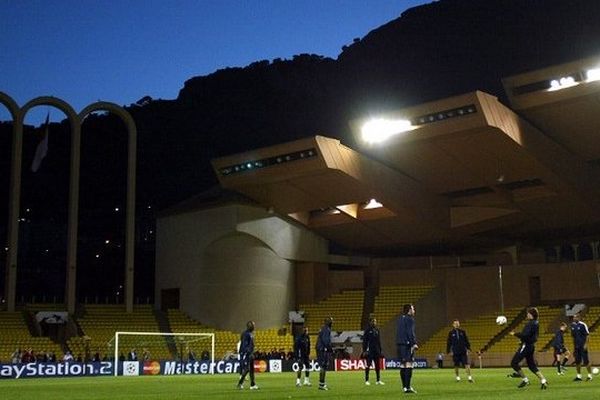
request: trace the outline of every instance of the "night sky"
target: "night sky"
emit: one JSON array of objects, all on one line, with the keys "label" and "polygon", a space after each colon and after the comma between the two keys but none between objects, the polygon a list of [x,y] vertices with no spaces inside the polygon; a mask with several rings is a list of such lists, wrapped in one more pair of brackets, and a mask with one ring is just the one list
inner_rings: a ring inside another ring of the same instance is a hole
[{"label": "night sky", "polygon": [[[108,2],[85,0],[24,0],[0,2],[0,90],[13,98],[21,105],[38,96],[56,96],[70,103],[77,112],[98,99],[128,106],[147,95],[155,99],[175,99],[187,79],[208,74],[227,67],[242,67],[259,60],[288,59],[303,52],[337,59],[342,47],[397,18],[408,8],[430,2],[421,0],[260,0],[129,1]],[[68,145],[61,156],[53,142],[53,155],[46,160],[41,173],[24,178],[19,249],[18,297],[36,295],[38,300],[62,299],[65,278],[66,208],[67,182],[55,182],[67,177]],[[78,274],[77,291],[79,300],[122,296],[124,251],[124,221],[120,203],[115,198],[122,199],[125,195],[114,189],[125,185],[101,183],[99,178],[82,177],[78,247]],[[153,296],[154,242],[154,209],[144,204],[136,218],[136,296],[144,299]],[[52,123],[63,119],[62,113],[53,107],[35,107],[26,117],[26,124],[37,126],[42,124],[49,110]],[[102,143],[126,148],[118,143],[119,135],[110,136],[111,126],[101,126],[104,140],[91,146],[84,143],[84,150],[115,155],[115,150],[99,149]],[[83,153],[82,170],[92,172],[97,166],[84,164],[94,158]],[[106,189],[107,196],[85,187],[86,182]],[[6,109],[0,105],[0,120],[10,119]],[[26,143],[24,154],[30,154],[34,145]],[[101,167],[104,176],[115,176]],[[110,124],[109,120],[97,120],[98,124]],[[3,221],[0,217],[0,237]],[[5,276],[1,265],[0,276]]]},{"label": "night sky", "polygon": [[[211,73],[220,68],[244,66],[261,59],[290,58],[295,54],[310,53],[336,58],[344,45],[351,44],[354,38],[362,38],[370,31],[396,18],[407,8],[432,1],[416,0],[193,0],[174,1],[154,0],[133,0],[112,2],[89,0],[24,0],[0,2],[0,90],[12,96],[20,106],[36,96],[51,95],[67,101],[78,111],[88,104],[100,100],[128,105],[147,95],[155,98],[174,99],[187,79]],[[27,124],[38,125],[45,120],[46,107],[36,107],[26,118]],[[4,107],[0,107],[0,120],[10,119]],[[57,110],[50,118],[55,121],[63,118]]]}]

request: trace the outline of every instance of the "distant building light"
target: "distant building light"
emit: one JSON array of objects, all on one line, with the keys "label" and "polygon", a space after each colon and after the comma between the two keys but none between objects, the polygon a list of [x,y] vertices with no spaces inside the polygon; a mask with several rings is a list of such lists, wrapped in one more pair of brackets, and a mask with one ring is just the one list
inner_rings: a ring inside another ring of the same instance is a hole
[{"label": "distant building light", "polygon": [[374,209],[383,207],[383,205],[375,199],[371,199],[364,207],[365,211],[367,209]]},{"label": "distant building light", "polygon": [[97,254],[96,253],[95,258],[99,258],[100,256],[101,255]]},{"label": "distant building light", "polygon": [[28,208],[27,207],[26,212],[31,212],[31,210],[32,209]]},{"label": "distant building light", "polygon": [[110,242],[111,241],[107,239],[106,241],[105,239],[105,244],[109,244]]},{"label": "distant building light", "polygon": [[115,207],[114,210],[116,212],[120,211],[120,208],[119,207]]},{"label": "distant building light", "polygon": [[600,68],[595,68],[586,71],[586,80],[587,82],[591,82],[600,80]]},{"label": "distant building light", "polygon": [[409,120],[401,119],[391,120],[380,118],[365,122],[361,130],[362,138],[365,142],[373,144],[374,143],[379,143],[384,141],[395,135],[412,130],[414,128]]}]

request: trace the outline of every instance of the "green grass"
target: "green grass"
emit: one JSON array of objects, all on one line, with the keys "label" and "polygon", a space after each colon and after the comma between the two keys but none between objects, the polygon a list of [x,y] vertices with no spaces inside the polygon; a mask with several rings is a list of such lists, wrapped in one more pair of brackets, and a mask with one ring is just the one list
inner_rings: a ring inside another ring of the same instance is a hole
[{"label": "green grass", "polygon": [[258,391],[247,390],[236,390],[235,385],[239,375],[192,376],[167,376],[68,378],[45,378],[10,380],[0,380],[0,398],[13,400],[24,399],[90,400],[103,399],[113,400],[140,399],[205,399],[209,400],[232,399],[284,399],[337,399],[341,400],[360,399],[387,399],[407,396],[423,399],[517,399],[596,398],[600,392],[600,376],[591,382],[573,382],[574,368],[570,368],[566,376],[557,376],[555,370],[550,368],[541,369],[549,380],[550,388],[546,391],[540,390],[537,378],[527,371],[532,385],[523,389],[517,389],[518,379],[505,377],[510,371],[506,369],[473,370],[474,384],[467,383],[465,379],[458,383],[454,381],[453,370],[415,370],[413,378],[413,386],[418,392],[417,396],[404,395],[399,384],[398,371],[382,371],[382,378],[386,386],[364,386],[364,372],[329,372],[327,382],[330,387],[328,392],[319,391],[316,386],[317,374],[311,376],[313,387],[295,387],[295,375],[291,373],[275,374],[257,374]]}]

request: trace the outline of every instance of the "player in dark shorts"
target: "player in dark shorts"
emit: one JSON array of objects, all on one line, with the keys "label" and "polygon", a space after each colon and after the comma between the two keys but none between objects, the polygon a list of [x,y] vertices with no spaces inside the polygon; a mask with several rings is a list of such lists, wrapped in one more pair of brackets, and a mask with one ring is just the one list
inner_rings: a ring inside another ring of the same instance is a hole
[{"label": "player in dark shorts", "polygon": [[295,338],[294,345],[294,357],[298,364],[299,368],[297,373],[296,386],[301,386],[301,379],[302,369],[304,368],[305,373],[304,384],[306,386],[312,386],[309,379],[310,369],[310,362],[309,358],[310,350],[310,338],[308,334],[308,328],[304,327],[302,333]]},{"label": "player in dark shorts", "polygon": [[535,353],[535,344],[538,338],[539,332],[539,314],[537,308],[532,307],[527,310],[527,319],[528,321],[522,332],[518,333],[511,331],[510,334],[519,338],[521,343],[511,362],[511,366],[520,376],[522,380],[518,387],[522,388],[529,385],[529,380],[523,372],[519,364],[524,359],[526,360],[528,368],[540,379],[541,385],[541,389],[547,389],[548,385],[547,381],[542,374],[538,367],[534,357]]},{"label": "player in dark shorts", "polygon": [[581,370],[581,364],[586,367],[588,374],[586,380],[590,381],[593,379],[591,371],[591,367],[589,361],[588,349],[589,339],[589,330],[587,325],[582,321],[579,312],[573,316],[573,321],[571,325],[571,332],[574,344],[574,355],[576,366],[577,374],[574,381],[582,381]]},{"label": "player in dark shorts", "polygon": [[384,385],[380,378],[380,360],[382,356],[380,337],[380,332],[377,326],[377,320],[374,318],[370,318],[368,327],[364,331],[362,348],[363,352],[363,358],[366,358],[367,363],[365,371],[365,384],[370,386],[369,377],[370,367],[372,363],[374,363],[376,375],[376,385]]},{"label": "player in dark shorts", "polygon": [[241,335],[239,352],[241,368],[241,375],[237,385],[239,389],[243,389],[243,384],[247,374],[249,374],[251,383],[250,390],[256,390],[260,388],[255,384],[254,367],[254,336],[253,332],[255,328],[255,323],[252,321],[247,321],[247,328]]},{"label": "player in dark shorts", "polygon": [[328,368],[330,356],[333,351],[331,344],[331,329],[333,320],[330,316],[324,319],[324,323],[318,335],[316,347],[317,359],[320,368],[319,379],[319,390],[328,390],[328,387],[325,381],[327,368]]},{"label": "player in dark shorts", "polygon": [[554,353],[554,362],[556,363],[557,371],[557,375],[563,375],[565,370],[566,370],[565,365],[569,359],[570,353],[566,348],[564,344],[564,333],[567,329],[567,324],[564,322],[562,322],[559,328],[556,332],[554,337],[552,341],[552,345]]},{"label": "player in dark shorts", "polygon": [[415,320],[414,322],[415,309],[412,304],[405,304],[403,307],[403,314],[398,318],[397,325],[397,332],[396,339],[398,359],[400,360],[400,375],[403,386],[404,393],[408,394],[417,392],[411,387],[411,382],[414,359],[414,353],[418,348],[415,330]]},{"label": "player in dark shorts", "polygon": [[457,383],[460,381],[459,368],[462,367],[466,370],[469,384],[474,382],[472,377],[468,357],[470,350],[470,343],[466,332],[462,329],[460,329],[460,323],[458,319],[453,320],[453,329],[448,332],[446,353],[452,353],[456,379]]}]

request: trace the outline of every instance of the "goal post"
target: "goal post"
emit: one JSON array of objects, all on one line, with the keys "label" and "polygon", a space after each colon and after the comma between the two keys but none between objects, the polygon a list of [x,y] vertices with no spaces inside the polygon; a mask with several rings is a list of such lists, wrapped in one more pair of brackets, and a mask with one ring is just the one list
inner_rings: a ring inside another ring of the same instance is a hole
[{"label": "goal post", "polygon": [[[143,350],[149,351],[151,360],[164,360],[162,361],[177,359],[182,362],[189,361],[188,357],[194,353],[195,360],[199,361],[202,352],[210,349],[210,352],[208,361],[214,366],[215,358],[215,333],[188,333],[144,332],[131,332],[117,331],[113,339],[114,341],[114,375],[118,377],[119,358],[126,354],[132,349],[136,349],[138,361],[143,362]],[[209,373],[214,373],[212,366]]]}]

